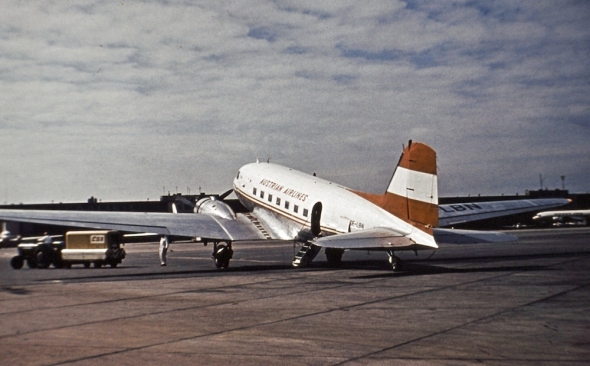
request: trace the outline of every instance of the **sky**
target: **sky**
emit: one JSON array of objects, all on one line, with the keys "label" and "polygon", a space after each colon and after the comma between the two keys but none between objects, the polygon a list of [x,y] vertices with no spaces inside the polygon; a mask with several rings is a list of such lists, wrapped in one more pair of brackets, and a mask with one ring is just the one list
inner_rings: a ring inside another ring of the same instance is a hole
[{"label": "sky", "polygon": [[233,1],[6,1],[0,14],[0,203],[79,202],[93,196],[103,201],[158,199],[163,193],[219,193],[230,189],[239,166],[261,159],[309,172],[352,188],[375,193],[384,192],[404,146],[410,139],[428,144],[437,151],[439,196],[522,194],[528,189],[543,188],[565,188],[574,193],[590,192],[590,1],[479,1],[373,0],[361,1],[255,0]]}]

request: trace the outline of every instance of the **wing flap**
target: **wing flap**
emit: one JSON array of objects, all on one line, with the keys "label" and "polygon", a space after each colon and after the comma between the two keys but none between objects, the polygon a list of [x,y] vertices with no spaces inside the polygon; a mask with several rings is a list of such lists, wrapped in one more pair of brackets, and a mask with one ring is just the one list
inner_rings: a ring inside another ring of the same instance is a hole
[{"label": "wing flap", "polygon": [[328,248],[349,249],[362,249],[383,250],[390,249],[399,250],[402,248],[408,248],[416,244],[405,235],[390,228],[380,227],[374,228],[355,232],[322,237],[315,240],[312,243],[319,246]]}]

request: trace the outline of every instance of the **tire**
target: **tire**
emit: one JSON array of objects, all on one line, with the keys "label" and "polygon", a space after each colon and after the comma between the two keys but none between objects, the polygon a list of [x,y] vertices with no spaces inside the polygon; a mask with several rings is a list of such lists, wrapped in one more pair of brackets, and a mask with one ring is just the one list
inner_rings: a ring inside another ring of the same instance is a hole
[{"label": "tire", "polygon": [[11,262],[10,262],[13,269],[20,269],[23,267],[24,263],[24,258],[21,256],[16,256],[11,259]]},{"label": "tire", "polygon": [[43,245],[36,248],[34,253],[35,261],[37,265],[37,268],[41,269],[45,269],[47,268],[52,264],[53,260],[53,252],[51,248],[47,248],[47,247]]},{"label": "tire", "polygon": [[233,252],[231,248],[224,244],[221,244],[217,246],[217,250],[214,254],[214,260],[215,266],[219,269],[223,269],[228,268],[230,260],[232,257]]},{"label": "tire", "polygon": [[84,268],[90,268],[91,263],[90,262],[86,262],[83,264]]},{"label": "tire", "polygon": [[27,266],[32,269],[35,268],[37,268],[37,265],[34,259],[35,258],[27,258],[26,261]]},{"label": "tire", "polygon": [[338,267],[341,265],[342,257],[344,250],[340,249],[332,248],[326,248],[325,251],[326,257],[328,264],[328,266],[333,267]]},{"label": "tire", "polygon": [[116,268],[118,264],[117,262],[111,262],[110,265],[111,268]]},{"label": "tire", "polygon": [[102,263],[98,262],[94,262],[94,268],[100,268],[102,267]]},{"label": "tire", "polygon": [[391,267],[393,272],[400,272],[402,269],[402,260],[398,257],[394,256],[389,258],[389,263],[390,261]]}]

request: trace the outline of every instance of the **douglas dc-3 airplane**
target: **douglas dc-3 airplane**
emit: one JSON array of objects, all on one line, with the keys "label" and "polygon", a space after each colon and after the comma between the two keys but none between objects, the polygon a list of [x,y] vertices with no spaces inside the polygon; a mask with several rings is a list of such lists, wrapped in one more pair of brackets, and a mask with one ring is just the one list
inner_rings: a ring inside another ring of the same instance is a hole
[{"label": "douglas dc-3 airplane", "polygon": [[58,225],[62,226],[117,230],[136,233],[154,233],[164,237],[189,237],[205,243],[213,243],[213,258],[218,268],[226,268],[233,254],[233,245],[240,242],[274,239],[300,242],[301,247],[292,262],[295,267],[306,266],[323,247],[329,264],[336,265],[340,263],[343,253],[347,250],[385,251],[393,270],[400,270],[402,262],[395,252],[402,251],[435,250],[441,243],[462,244],[488,242],[515,241],[516,237],[501,233],[446,229],[437,228],[475,220],[555,207],[567,203],[567,199],[541,199],[449,205],[438,205],[436,152],[426,144],[410,142],[404,150],[387,189],[384,194],[372,194],[356,191],[326,180],[275,164],[258,162],[245,165],[239,171],[233,183],[233,190],[241,202],[250,212],[237,215],[222,199],[204,198],[196,203],[193,213],[82,212],[78,211],[0,210],[0,220]]},{"label": "douglas dc-3 airplane", "polygon": [[566,224],[568,223],[584,225],[588,225],[590,221],[590,208],[585,210],[568,210],[546,211],[537,213],[532,219],[544,224]]}]

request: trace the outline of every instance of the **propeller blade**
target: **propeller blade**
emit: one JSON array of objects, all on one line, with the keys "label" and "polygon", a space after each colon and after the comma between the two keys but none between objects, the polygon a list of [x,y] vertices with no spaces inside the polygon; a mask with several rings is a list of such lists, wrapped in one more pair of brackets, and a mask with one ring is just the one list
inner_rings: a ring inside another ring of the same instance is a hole
[{"label": "propeller blade", "polygon": [[181,202],[186,205],[190,207],[195,207],[195,203],[194,203],[183,197],[178,196],[175,200]]},{"label": "propeller blade", "polygon": [[232,189],[228,190],[228,191],[224,193],[219,196],[220,199],[223,200],[233,192],[233,189]]}]

